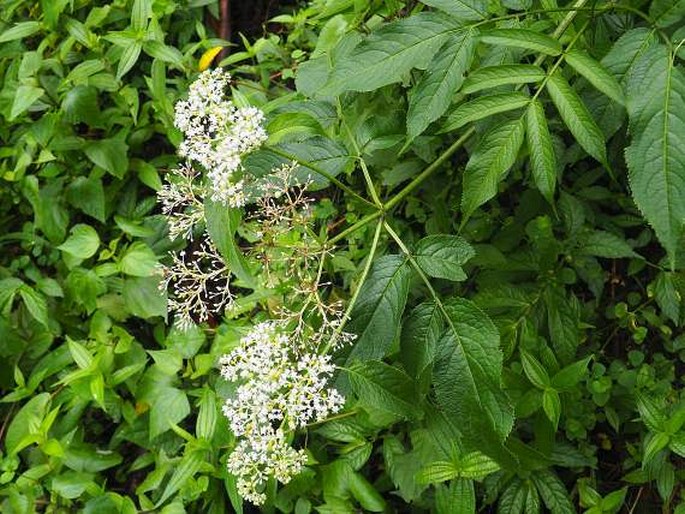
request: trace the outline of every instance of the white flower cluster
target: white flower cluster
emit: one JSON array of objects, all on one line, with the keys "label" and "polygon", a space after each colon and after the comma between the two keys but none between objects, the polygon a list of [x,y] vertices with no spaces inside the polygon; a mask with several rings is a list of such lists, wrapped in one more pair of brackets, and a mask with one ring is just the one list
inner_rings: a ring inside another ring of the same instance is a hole
[{"label": "white flower cluster", "polygon": [[262,126],[264,115],[260,109],[250,107],[237,108],[224,94],[231,76],[218,68],[203,72],[195,82],[190,86],[188,99],[175,103],[175,125],[186,136],[179,149],[180,155],[198,163],[204,167],[211,182],[212,199],[236,207],[244,205],[246,200],[243,190],[244,182],[240,176],[242,169],[242,157],[262,145],[267,138],[266,132]]},{"label": "white flower cluster", "polygon": [[273,476],[282,483],[287,483],[301,468],[305,461],[304,453],[285,446],[283,430],[301,428],[312,422],[321,421],[344,406],[344,398],[334,389],[326,386],[335,369],[328,355],[320,355],[298,348],[298,344],[286,332],[281,323],[272,321],[258,324],[242,340],[238,347],[220,360],[222,376],[227,380],[240,382],[234,397],[227,399],[222,409],[235,435],[242,438],[229,461],[229,468],[238,478],[238,486],[245,497],[258,504],[263,501],[262,490],[269,476]]},{"label": "white flower cluster", "polygon": [[201,193],[196,182],[199,173],[186,163],[177,168],[172,170],[167,177],[167,181],[157,193],[158,198],[162,205],[162,212],[166,216],[169,229],[169,239],[174,240],[179,237],[192,240],[194,227],[205,219],[204,205],[201,199]]}]

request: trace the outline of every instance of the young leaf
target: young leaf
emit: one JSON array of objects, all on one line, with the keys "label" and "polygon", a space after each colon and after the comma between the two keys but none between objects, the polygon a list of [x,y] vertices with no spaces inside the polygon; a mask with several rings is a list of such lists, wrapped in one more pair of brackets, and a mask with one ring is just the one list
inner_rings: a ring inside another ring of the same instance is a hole
[{"label": "young leaf", "polygon": [[565,53],[564,57],[567,63],[573,67],[578,73],[584,77],[597,89],[621,105],[625,105],[625,98],[620,84],[601,64],[592,58],[587,53],[572,49]]},{"label": "young leaf", "polygon": [[428,125],[443,115],[449,106],[456,91],[458,91],[463,81],[465,72],[468,68],[472,59],[476,41],[473,30],[468,30],[451,37],[439,52],[429,70],[424,73],[421,79],[412,91],[409,100],[409,105],[407,113],[407,130],[409,139],[413,139],[424,131]]},{"label": "young leaf", "polygon": [[12,27],[3,31],[0,35],[0,43],[3,43],[31,36],[41,30],[41,23],[37,21],[24,21],[16,24]]},{"label": "young leaf", "polygon": [[474,451],[465,455],[460,459],[459,468],[459,473],[461,477],[477,480],[481,480],[487,476],[500,470],[500,467],[493,459],[478,451]]},{"label": "young leaf", "polygon": [[481,90],[505,85],[531,83],[541,82],[546,76],[545,71],[539,66],[524,64],[489,66],[478,69],[468,75],[461,89],[464,94],[470,94]]},{"label": "young leaf", "polygon": [[134,66],[138,59],[142,49],[142,43],[139,41],[133,41],[125,47],[122,53],[117,67],[116,78],[120,79]]},{"label": "young leaf", "polygon": [[524,29],[502,28],[504,29],[493,29],[482,33],[481,40],[490,44],[522,48],[541,53],[554,56],[559,55],[562,50],[561,44],[555,39],[536,31]]},{"label": "young leaf", "polygon": [[552,377],[551,382],[552,387],[557,390],[570,390],[574,388],[587,373],[587,366],[592,357],[589,356],[584,359],[576,362],[565,367],[558,372]]},{"label": "young leaf", "polygon": [[462,281],[467,278],[461,267],[465,263],[475,255],[475,251],[465,240],[458,236],[442,235],[432,235],[424,238],[417,244],[414,256],[418,264],[426,274],[432,277],[456,281]]},{"label": "young leaf", "polygon": [[551,383],[550,380],[549,375],[544,367],[534,356],[527,352],[522,350],[521,353],[521,361],[526,375],[533,385],[541,389],[545,389],[549,388]]},{"label": "young leaf", "polygon": [[532,101],[526,112],[526,125],[527,143],[530,155],[531,168],[535,184],[540,192],[548,202],[553,203],[554,196],[557,180],[557,168],[555,152],[542,104],[536,99]]},{"label": "young leaf", "polygon": [[501,444],[513,427],[513,411],[501,387],[502,355],[499,346],[499,335],[492,321],[472,303],[463,299],[454,299],[444,306],[448,319],[448,328],[439,342],[439,357],[435,364],[434,384],[437,401],[443,412],[456,422],[466,439],[477,441],[481,450],[501,463],[513,461]]},{"label": "young leaf", "polygon": [[380,359],[384,356],[392,344],[397,334],[409,291],[409,282],[411,271],[404,257],[397,255],[387,255],[379,258],[374,262],[369,276],[363,285],[357,302],[351,314],[351,321],[348,327],[349,331],[359,335],[347,361],[351,362],[357,360]]},{"label": "young leaf", "polygon": [[683,235],[683,221],[685,217],[685,166],[685,107],[685,75],[681,69],[674,66],[673,58],[666,46],[653,46],[645,51],[634,66],[628,79],[627,100],[632,140],[626,151],[626,159],[633,198],[647,220],[653,227],[659,240],[667,252],[671,267],[675,268],[676,254]]},{"label": "young leaf", "polygon": [[487,0],[420,0],[424,4],[439,9],[448,14],[460,20],[483,20],[487,15],[487,10],[488,4]]},{"label": "young leaf", "polygon": [[505,112],[526,106],[530,101],[530,97],[524,93],[518,92],[508,92],[482,96],[460,105],[449,115],[440,131],[442,133],[455,130],[471,122],[477,121],[499,113]]},{"label": "young leaf", "polygon": [[86,259],[91,257],[96,253],[100,243],[99,237],[95,229],[89,225],[81,224],[77,224],[72,228],[69,236],[66,241],[59,246],[57,248],[79,259]]},{"label": "young leaf", "polygon": [[456,21],[438,13],[425,12],[382,25],[338,63],[323,92],[328,95],[336,95],[346,91],[371,91],[392,83],[400,81],[407,72],[413,68],[426,69],[436,52],[442,47],[450,35],[461,29]]},{"label": "young leaf", "polygon": [[389,412],[398,417],[408,419],[415,419],[421,416],[420,405],[414,381],[404,371],[379,361],[373,360],[351,366],[348,373],[352,388],[360,403],[371,412],[375,412],[379,410]]},{"label": "young leaf", "polygon": [[547,89],[564,122],[580,145],[587,153],[603,164],[607,164],[606,150],[604,136],[580,98],[557,70],[548,78]]},{"label": "young leaf", "polygon": [[557,431],[561,412],[561,405],[559,393],[553,389],[545,389],[542,398],[543,409],[547,417],[552,423],[554,430]]},{"label": "young leaf", "polygon": [[44,92],[42,88],[30,85],[21,85],[16,90],[10,113],[10,120],[12,120],[29,109],[31,105],[43,96]]},{"label": "young leaf", "polygon": [[31,316],[45,327],[49,326],[47,305],[45,297],[34,289],[26,285],[22,285],[18,291],[20,296]]},{"label": "young leaf", "polygon": [[447,461],[436,461],[424,467],[417,475],[416,479],[419,484],[434,484],[443,482],[454,479],[458,476],[459,470],[453,462]]},{"label": "young leaf", "polygon": [[464,220],[468,219],[477,208],[495,196],[500,182],[515,162],[524,138],[524,126],[521,119],[507,121],[495,127],[484,136],[467,163],[463,179],[463,189],[461,205]]}]

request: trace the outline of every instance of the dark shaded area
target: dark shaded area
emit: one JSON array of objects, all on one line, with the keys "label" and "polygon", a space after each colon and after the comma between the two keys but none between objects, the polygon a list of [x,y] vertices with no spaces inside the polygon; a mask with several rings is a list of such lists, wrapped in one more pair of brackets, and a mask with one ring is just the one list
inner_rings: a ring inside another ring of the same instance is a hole
[{"label": "dark shaded area", "polygon": [[252,39],[261,35],[266,21],[280,13],[294,9],[303,2],[296,0],[219,0],[220,19],[212,21],[211,25],[220,37],[240,44],[240,34]]}]

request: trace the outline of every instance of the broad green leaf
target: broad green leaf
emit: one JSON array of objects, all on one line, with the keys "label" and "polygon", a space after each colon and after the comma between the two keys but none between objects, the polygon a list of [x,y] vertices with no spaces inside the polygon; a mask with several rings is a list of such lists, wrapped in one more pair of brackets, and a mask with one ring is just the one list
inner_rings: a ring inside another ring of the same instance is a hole
[{"label": "broad green leaf", "polygon": [[684,16],[685,18],[685,0],[656,0],[651,3],[649,10],[649,16],[657,26],[663,28],[668,27],[678,22],[682,22]]},{"label": "broad green leaf", "polygon": [[11,41],[28,37],[40,31],[42,25],[37,21],[23,21],[25,22],[20,22],[8,29],[3,31],[0,35],[0,43]]},{"label": "broad green leaf", "polygon": [[515,162],[524,138],[524,125],[522,119],[513,119],[505,122],[493,128],[483,137],[471,156],[464,172],[461,206],[464,220],[468,219],[478,207],[494,197],[497,192],[499,184]]},{"label": "broad green leaf", "polygon": [[414,255],[416,261],[423,271],[430,277],[441,278],[454,281],[462,281],[468,278],[461,267],[476,254],[473,249],[462,237],[449,235],[431,235],[422,239],[417,243]]},{"label": "broad green leaf", "polygon": [[171,46],[166,45],[159,41],[147,41],[143,46],[143,50],[152,57],[177,66],[182,66],[183,54],[177,49]]},{"label": "broad green leaf", "polygon": [[547,84],[547,91],[560,114],[565,124],[583,149],[601,163],[606,165],[607,161],[604,136],[584,104],[577,94],[559,72],[555,71],[549,78]]},{"label": "broad green leaf", "polygon": [[521,350],[521,362],[526,375],[533,385],[543,390],[550,387],[550,381],[549,374],[541,363],[531,354],[525,351]]},{"label": "broad green leaf", "polygon": [[159,288],[160,277],[154,275],[147,277],[129,277],[123,280],[122,296],[127,310],[132,315],[145,319],[159,316],[160,317],[166,318],[167,314],[167,295],[165,291],[160,291]]},{"label": "broad green leaf", "polygon": [[683,236],[683,225],[685,218],[685,168],[685,107],[685,76],[682,69],[674,66],[672,56],[665,46],[652,46],[643,53],[631,70],[626,91],[632,141],[626,152],[632,195],[638,207],[655,231],[659,240],[667,252],[671,267],[675,267],[676,253]]},{"label": "broad green leaf", "polygon": [[57,247],[59,249],[79,259],[86,259],[92,257],[97,251],[100,245],[99,237],[95,229],[89,225],[79,224],[71,228],[70,234],[66,241]]},{"label": "broad green leaf", "polygon": [[682,298],[681,291],[683,287],[683,277],[679,274],[668,272],[659,272],[651,285],[653,288],[654,297],[659,307],[663,312],[667,316],[677,325],[680,323],[682,306]]},{"label": "broad green leaf", "polygon": [[530,486],[525,489],[527,489],[527,493],[525,502],[524,507],[524,514],[540,514],[541,510],[541,507],[539,494],[535,488]]},{"label": "broad green leaf", "polygon": [[576,511],[571,502],[567,491],[564,485],[553,472],[546,470],[540,470],[532,475],[532,479],[546,506],[550,510],[551,514],[576,514]]},{"label": "broad green leaf", "polygon": [[582,254],[607,258],[641,258],[641,256],[635,252],[626,240],[612,233],[599,230],[595,230],[587,234],[583,235],[579,252]]},{"label": "broad green leaf", "polygon": [[10,113],[10,119],[12,120],[30,108],[37,100],[43,96],[44,90],[39,87],[28,85],[22,85],[17,88]]},{"label": "broad green leaf", "polygon": [[436,484],[457,478],[459,471],[455,463],[447,461],[436,461],[422,468],[416,477],[417,482],[421,484]]},{"label": "broad green leaf", "polygon": [[685,432],[681,432],[671,436],[669,443],[669,449],[674,452],[681,457],[685,457]]},{"label": "broad green leaf", "polygon": [[201,451],[188,449],[178,465],[175,469],[161,496],[155,505],[156,508],[163,504],[175,493],[190,479],[198,472],[206,460],[206,456]]},{"label": "broad green leaf", "polygon": [[34,319],[47,328],[49,324],[47,306],[45,297],[34,289],[26,285],[22,285],[18,291],[26,308]]},{"label": "broad green leaf", "polygon": [[380,359],[386,355],[397,335],[399,329],[401,317],[407,300],[411,271],[404,257],[397,255],[386,255],[375,260],[370,273],[361,290],[357,301],[351,314],[351,321],[348,325],[348,330],[359,335],[347,362],[359,360]]},{"label": "broad green leaf", "polygon": [[349,475],[348,487],[351,494],[359,503],[362,508],[366,511],[373,512],[386,512],[386,503],[384,499],[376,489],[364,476],[356,472],[354,472]]},{"label": "broad green leaf", "polygon": [[552,387],[557,390],[571,390],[579,383],[582,378],[588,375],[587,367],[592,357],[590,355],[584,359],[576,362],[565,367],[558,372],[552,377],[551,382]]},{"label": "broad green leaf", "polygon": [[562,364],[565,365],[573,361],[581,338],[581,332],[579,326],[580,318],[576,303],[574,303],[566,297],[564,290],[551,288],[546,291],[544,295],[547,312],[547,320],[549,333],[555,354]]},{"label": "broad green leaf", "polygon": [[77,177],[70,185],[67,189],[66,194],[68,201],[73,205],[81,210],[86,214],[96,219],[101,222],[105,223],[105,197],[103,185],[101,179],[93,177],[87,179],[84,177]]},{"label": "broad green leaf", "polygon": [[526,112],[526,132],[532,173],[535,185],[548,202],[553,203],[557,180],[557,167],[555,151],[547,123],[543,106],[536,98],[531,103]]},{"label": "broad green leaf", "polygon": [[643,468],[662,450],[667,447],[669,440],[669,435],[662,432],[650,432],[643,441],[644,447],[644,453],[642,462]]},{"label": "broad green leaf", "polygon": [[445,485],[436,486],[435,497],[435,504],[436,514],[476,514],[476,499],[474,485],[471,479],[460,478]]},{"label": "broad green leaf", "polygon": [[118,178],[123,178],[128,168],[128,145],[124,142],[118,139],[111,138],[90,142],[84,149],[86,156],[95,164]]},{"label": "broad green leaf", "polygon": [[478,451],[474,451],[465,455],[460,459],[459,466],[459,475],[465,478],[477,480],[481,480],[487,476],[500,470],[500,466],[496,462],[486,455]]},{"label": "broad green leaf", "polygon": [[423,303],[415,307],[404,323],[401,336],[401,348],[400,357],[405,369],[419,382],[426,371],[430,369],[436,357],[437,342],[443,331],[444,326],[441,312],[436,303]]},{"label": "broad green leaf", "polygon": [[492,29],[481,34],[481,40],[490,44],[522,48],[541,53],[554,56],[559,55],[562,50],[561,44],[555,39],[536,31],[525,29],[504,28],[500,29]]},{"label": "broad green leaf", "polygon": [[451,37],[439,52],[431,66],[423,75],[421,79],[413,89],[409,99],[409,105],[407,113],[407,131],[409,139],[413,139],[424,131],[428,125],[443,115],[449,106],[455,94],[459,89],[464,79],[464,74],[470,65],[474,52],[476,40],[474,31],[469,30]]},{"label": "broad green leaf", "polygon": [[640,416],[650,430],[656,432],[664,431],[667,419],[665,413],[665,409],[662,403],[661,405],[651,398],[643,394],[636,394],[636,402]]},{"label": "broad green leaf", "polygon": [[346,91],[371,91],[403,79],[404,75],[413,68],[426,69],[436,53],[445,43],[451,34],[460,29],[455,21],[437,13],[424,12],[383,25],[363,41],[335,66],[333,74],[324,88],[324,94],[336,95]]},{"label": "broad green leaf", "polygon": [[348,372],[349,379],[353,390],[359,401],[371,414],[379,410],[389,412],[401,418],[410,419],[415,419],[421,416],[420,404],[414,381],[404,371],[379,361],[373,360],[351,366]]},{"label": "broad green leaf", "polygon": [[67,340],[69,351],[74,361],[80,369],[85,369],[89,368],[93,361],[93,358],[91,354],[82,344],[67,337]]},{"label": "broad green leaf", "polygon": [[514,477],[499,498],[497,514],[521,514],[523,511],[528,489],[518,477]]},{"label": "broad green leaf", "polygon": [[539,66],[524,64],[505,65],[489,66],[477,69],[468,75],[463,84],[461,91],[465,94],[470,94],[485,89],[506,85],[532,83],[541,82],[546,76],[545,71]]},{"label": "broad green leaf", "polygon": [[448,116],[440,132],[448,132],[459,128],[471,122],[477,121],[494,115],[523,107],[529,104],[531,100],[528,95],[520,92],[507,92],[481,96],[460,105]]},{"label": "broad green leaf", "polygon": [[488,10],[488,4],[487,0],[421,0],[421,3],[440,10],[460,20],[482,20],[487,16]]},{"label": "broad green leaf", "polygon": [[463,299],[455,299],[444,305],[448,320],[448,328],[439,342],[438,358],[434,373],[434,384],[437,401],[442,411],[455,422],[466,439],[475,442],[484,453],[501,463],[512,460],[501,444],[513,427],[513,410],[501,387],[502,357],[497,329],[487,315],[470,302]]},{"label": "broad green leaf", "polygon": [[125,46],[118,63],[116,75],[116,79],[121,79],[136,63],[140,55],[142,48],[142,43],[139,41],[133,41],[126,46]]},{"label": "broad green leaf", "polygon": [[548,388],[543,391],[542,401],[543,409],[548,419],[550,420],[555,431],[558,429],[559,421],[561,413],[561,403],[559,394],[555,389]]},{"label": "broad green leaf", "polygon": [[207,231],[213,242],[228,265],[231,272],[251,288],[255,283],[249,266],[235,240],[235,233],[241,221],[241,215],[240,210],[213,201],[207,197],[205,201],[205,215]]},{"label": "broad green leaf", "polygon": [[22,439],[28,434],[34,433],[47,412],[51,397],[50,393],[45,392],[37,395],[32,398],[25,404],[13,416],[7,430],[4,440],[4,447],[7,454],[12,454],[16,451],[20,451],[19,445]]},{"label": "broad green leaf", "polygon": [[216,394],[211,389],[203,389],[199,402],[199,407],[195,430],[197,437],[208,441],[212,439],[216,428],[217,420],[217,414],[218,410],[216,399]]},{"label": "broad green leaf", "polygon": [[148,20],[152,14],[152,0],[134,0],[131,12],[131,28],[136,31],[141,31],[146,29]]},{"label": "broad green leaf", "polygon": [[156,255],[144,242],[136,241],[129,246],[126,250],[118,265],[121,272],[127,275],[142,277],[148,277],[155,274],[159,264]]},{"label": "broad green leaf", "polygon": [[566,62],[591,83],[597,89],[618,103],[623,105],[626,101],[621,86],[614,76],[599,63],[586,53],[578,50],[573,49],[566,52],[564,56]]}]

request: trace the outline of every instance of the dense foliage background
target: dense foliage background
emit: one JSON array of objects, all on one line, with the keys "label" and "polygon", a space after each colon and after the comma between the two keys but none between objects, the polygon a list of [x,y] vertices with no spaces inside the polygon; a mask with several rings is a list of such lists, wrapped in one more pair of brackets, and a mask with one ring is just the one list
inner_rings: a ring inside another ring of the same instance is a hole
[{"label": "dense foliage background", "polygon": [[[294,444],[309,451],[309,467],[287,485],[270,484],[264,512],[359,512],[644,513],[685,511],[685,402],[682,379],[685,357],[683,247],[685,192],[685,2],[681,0],[564,1],[550,0],[318,0],[280,10],[258,3],[270,22],[248,38],[239,34],[256,28],[234,22],[231,48],[216,59],[233,74],[233,98],[266,112],[269,142],[249,160],[249,173],[267,173],[275,165],[293,160],[312,174],[312,233],[331,250],[317,272],[326,276],[325,295],[346,302],[356,342],[336,356],[341,370],[334,385],[348,397],[344,413],[293,435]],[[249,512],[257,509],[241,501],[224,462],[236,443],[219,408],[233,389],[218,376],[217,364],[254,322],[272,316],[298,285],[284,268],[270,267],[280,287],[256,286],[249,277],[265,277],[267,265],[248,250],[255,239],[249,206],[229,219],[209,221],[212,239],[221,239],[241,294],[237,307],[185,332],[171,326],[156,266],[183,243],[169,240],[156,195],[168,170],[176,165],[180,133],[173,125],[174,103],[184,96],[205,51],[228,43],[221,41],[221,2],[198,0],[0,0],[0,441],[0,509],[3,513],[54,512]],[[296,246],[297,231],[275,242],[276,261]]]}]

